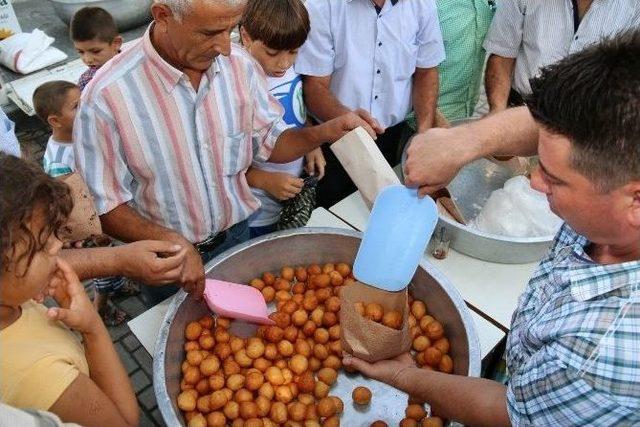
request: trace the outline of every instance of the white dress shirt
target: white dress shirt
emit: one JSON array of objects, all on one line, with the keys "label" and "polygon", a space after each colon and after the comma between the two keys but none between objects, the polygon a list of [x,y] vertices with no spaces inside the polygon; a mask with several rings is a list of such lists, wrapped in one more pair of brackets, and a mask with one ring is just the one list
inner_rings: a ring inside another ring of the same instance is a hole
[{"label": "white dress shirt", "polygon": [[594,0],[587,12],[580,22],[578,29],[574,32],[574,14],[571,0],[500,0],[490,29],[483,45],[489,54],[495,54],[503,57],[516,59],[512,87],[521,94],[526,95],[531,93],[529,79],[537,75],[540,69],[605,38],[626,29],[640,28],[640,0]]},{"label": "white dress shirt", "polygon": [[386,1],[379,14],[370,0],[307,0],[306,5],[310,15],[311,29],[307,40],[300,50],[294,69],[300,74],[320,77],[331,76],[330,90],[342,104],[351,109],[361,108],[368,111],[386,127],[400,123],[412,109],[412,77],[416,68],[435,68],[445,57],[436,6],[434,0],[410,0]]}]

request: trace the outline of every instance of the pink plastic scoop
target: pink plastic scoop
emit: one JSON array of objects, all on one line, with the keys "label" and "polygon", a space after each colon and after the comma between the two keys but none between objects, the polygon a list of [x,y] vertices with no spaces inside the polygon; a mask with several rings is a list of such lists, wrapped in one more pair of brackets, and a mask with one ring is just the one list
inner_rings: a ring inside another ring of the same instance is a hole
[{"label": "pink plastic scoop", "polygon": [[221,316],[247,321],[248,322],[274,326],[275,322],[268,318],[268,309],[262,293],[252,286],[233,283],[212,279],[206,279],[204,294],[205,301],[210,309]]}]

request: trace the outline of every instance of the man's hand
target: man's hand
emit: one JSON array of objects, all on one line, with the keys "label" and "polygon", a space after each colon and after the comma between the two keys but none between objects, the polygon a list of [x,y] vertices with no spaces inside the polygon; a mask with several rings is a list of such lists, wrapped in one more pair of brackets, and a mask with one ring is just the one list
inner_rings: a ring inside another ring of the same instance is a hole
[{"label": "man's hand", "polygon": [[204,291],[205,281],[205,275],[204,268],[200,254],[192,244],[182,236],[176,233],[172,233],[164,238],[186,249],[179,276],[177,283],[182,287],[184,291],[191,294],[199,300],[202,296]]},{"label": "man's hand", "polygon": [[322,126],[325,133],[325,138],[327,141],[332,143],[338,140],[347,133],[360,126],[365,129],[373,139],[377,139],[377,134],[383,133],[385,129],[380,126],[377,120],[372,117],[369,113],[361,109],[359,109],[352,112],[341,115],[318,126]]},{"label": "man's hand", "polygon": [[123,275],[149,285],[164,285],[174,283],[180,281],[184,262],[188,249],[188,247],[165,241],[143,240],[114,248],[120,252],[119,258],[124,263],[123,270]]},{"label": "man's hand", "polygon": [[101,326],[102,322],[99,316],[88,297],[76,274],[66,262],[58,258],[58,268],[52,281],[52,285],[49,290],[49,294],[55,298],[60,307],[52,308],[48,309],[47,314],[49,318],[61,321],[70,328],[82,333],[93,333]]},{"label": "man's hand", "polygon": [[322,149],[319,147],[308,153],[305,157],[306,161],[305,168],[308,174],[317,176],[318,180],[323,179],[325,172],[326,161],[322,152]]},{"label": "man's hand", "polygon": [[343,360],[343,365],[354,368],[369,377],[381,381],[397,388],[399,387],[399,380],[402,372],[406,369],[412,368],[416,366],[413,359],[409,353],[404,353],[393,359],[379,361],[374,363],[370,363],[345,353]]},{"label": "man's hand", "polygon": [[407,158],[404,173],[406,186],[419,187],[419,194],[423,196],[434,192],[446,186],[456,175],[461,167],[467,163],[468,155],[466,148],[465,128],[455,128],[447,129],[433,128],[424,133],[415,135],[410,142],[407,152]]},{"label": "man's hand", "polygon": [[268,179],[264,180],[263,185],[264,189],[272,196],[281,201],[287,200],[293,198],[302,190],[304,183],[302,179],[286,173],[276,172],[268,172]]}]

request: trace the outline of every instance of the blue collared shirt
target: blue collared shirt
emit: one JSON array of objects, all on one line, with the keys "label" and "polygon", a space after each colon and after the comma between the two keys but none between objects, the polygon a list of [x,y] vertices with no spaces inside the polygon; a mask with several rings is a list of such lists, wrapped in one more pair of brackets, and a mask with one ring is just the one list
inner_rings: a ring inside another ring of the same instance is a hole
[{"label": "blue collared shirt", "polygon": [[520,299],[512,321],[512,328],[507,340],[507,366],[511,376],[507,392],[509,417],[514,425],[564,426],[575,425],[634,425],[640,423],[640,260],[617,264],[605,265],[594,263],[586,252],[589,242],[565,224],[559,231],[549,255],[541,262]]}]

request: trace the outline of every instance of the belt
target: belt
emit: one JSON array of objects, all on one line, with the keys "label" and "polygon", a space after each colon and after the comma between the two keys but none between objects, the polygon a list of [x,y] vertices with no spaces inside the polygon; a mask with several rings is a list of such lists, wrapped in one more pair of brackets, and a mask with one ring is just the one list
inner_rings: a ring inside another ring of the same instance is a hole
[{"label": "belt", "polygon": [[215,249],[219,246],[225,241],[226,237],[226,230],[217,234],[213,234],[201,241],[194,244],[194,247],[201,253],[209,252]]}]

